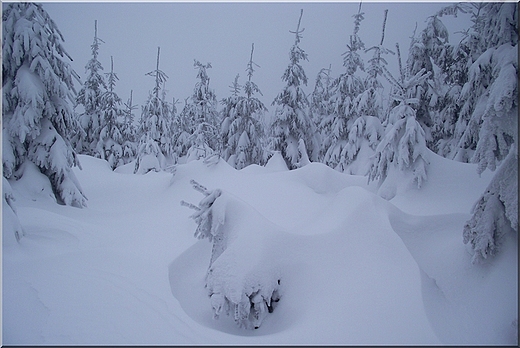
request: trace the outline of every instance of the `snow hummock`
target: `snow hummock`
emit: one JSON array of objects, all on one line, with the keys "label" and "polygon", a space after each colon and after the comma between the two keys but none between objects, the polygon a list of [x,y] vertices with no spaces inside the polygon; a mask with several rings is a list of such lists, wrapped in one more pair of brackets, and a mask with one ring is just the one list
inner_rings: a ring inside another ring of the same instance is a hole
[{"label": "snow hummock", "polygon": [[[476,165],[453,162],[429,152],[428,179],[421,188],[396,186],[395,196],[389,201],[378,195],[378,186],[365,177],[340,173],[322,164],[312,163],[292,171],[283,168],[281,155],[274,155],[265,167],[251,166],[236,171],[222,159],[209,167],[201,160],[178,165],[175,174],[151,171],[144,175],[130,175],[131,170],[111,171],[106,161],[79,155],[83,170],[73,170],[90,202],[87,208],[79,209],[54,203],[48,198],[48,187],[41,185],[42,191],[33,190],[28,183],[10,181],[16,214],[25,233],[21,241],[3,244],[3,344],[249,344],[398,344],[432,345],[439,344],[517,344],[518,292],[517,235],[508,235],[498,256],[480,265],[472,265],[470,251],[462,240],[462,231],[473,205],[491,180],[492,172],[476,173]],[[215,321],[212,303],[205,285],[212,252],[212,243],[194,238],[197,225],[190,217],[194,211],[180,205],[181,200],[197,204],[203,197],[190,186],[193,179],[211,190],[221,189],[219,213],[224,215],[223,226],[234,234],[226,249],[214,262],[223,273],[213,279],[213,286],[230,292],[244,284],[267,283],[274,277],[280,279],[280,299],[272,313],[267,313],[257,331],[240,328],[223,311]],[[11,225],[3,224],[3,234],[15,233],[9,229],[15,220],[9,214]],[[241,269],[245,278],[233,277]]]}]

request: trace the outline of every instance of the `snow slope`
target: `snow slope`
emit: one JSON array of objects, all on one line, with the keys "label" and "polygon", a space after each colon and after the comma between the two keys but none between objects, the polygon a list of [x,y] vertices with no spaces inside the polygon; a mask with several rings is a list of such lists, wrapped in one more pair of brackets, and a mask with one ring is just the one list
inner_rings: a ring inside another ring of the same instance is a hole
[{"label": "snow slope", "polygon": [[[265,167],[252,165],[238,172],[222,161],[208,168],[201,160],[179,165],[174,175],[164,172],[150,172],[144,175],[132,175],[133,164],[111,171],[106,162],[86,156],[80,156],[83,169],[75,172],[88,199],[88,208],[80,209],[55,204],[41,180],[23,180],[11,183],[17,214],[26,235],[18,244],[10,234],[12,214],[3,214],[3,285],[2,320],[3,344],[438,344],[515,344],[518,334],[512,323],[518,316],[517,236],[513,236],[493,263],[477,266],[471,264],[471,256],[462,242],[462,227],[472,206],[488,183],[492,173],[484,173],[479,179],[475,166],[453,162],[430,154],[429,180],[420,190],[399,188],[390,203],[377,195],[378,188],[364,177],[342,174],[316,162],[289,172],[276,157]],[[210,261],[211,243],[193,237],[197,225],[189,218],[193,211],[180,205],[181,199],[196,204],[203,197],[189,185],[192,178],[210,189],[219,188],[233,204],[227,205],[226,214],[242,213],[227,221],[230,227],[256,243],[234,243],[239,255],[254,255],[279,267],[281,277],[281,299],[257,331],[240,329],[224,314],[214,321],[210,300],[204,288],[204,280]],[[257,230],[258,236],[271,235],[271,239],[247,236],[249,230]],[[268,226],[269,232],[249,226]]]}]

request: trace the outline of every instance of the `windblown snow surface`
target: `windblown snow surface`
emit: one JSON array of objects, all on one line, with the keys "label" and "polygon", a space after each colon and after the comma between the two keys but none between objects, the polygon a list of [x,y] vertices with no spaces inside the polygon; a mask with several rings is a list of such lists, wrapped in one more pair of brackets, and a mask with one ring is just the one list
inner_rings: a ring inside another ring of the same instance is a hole
[{"label": "windblown snow surface", "polygon": [[[25,235],[18,244],[12,231],[14,214],[3,207],[3,288],[2,311],[3,344],[182,344],[517,344],[518,290],[517,236],[509,236],[497,257],[483,265],[472,265],[470,252],[462,241],[462,229],[474,203],[487,186],[493,173],[486,170],[479,178],[475,165],[452,162],[429,152],[428,180],[421,189],[407,187],[402,174],[392,172],[384,185],[368,184],[366,177],[342,174],[316,162],[289,172],[275,155],[265,167],[253,165],[237,171],[223,161],[211,166],[195,161],[178,166],[175,174],[153,171],[143,175],[132,175],[132,165],[111,171],[106,161],[80,155],[83,170],[74,169],[88,199],[88,208],[81,209],[55,204],[50,187],[38,172],[26,170],[27,177],[11,183],[17,214]],[[275,268],[280,275],[280,300],[258,330],[241,329],[224,313],[214,321],[211,303],[204,285],[211,254],[211,242],[194,238],[196,224],[190,217],[194,211],[180,205],[181,199],[196,205],[204,197],[190,186],[192,178],[210,190],[219,188],[228,202],[225,206],[225,225],[240,235],[220,257],[230,262],[229,269],[240,272],[241,268],[250,267],[260,276]]]}]

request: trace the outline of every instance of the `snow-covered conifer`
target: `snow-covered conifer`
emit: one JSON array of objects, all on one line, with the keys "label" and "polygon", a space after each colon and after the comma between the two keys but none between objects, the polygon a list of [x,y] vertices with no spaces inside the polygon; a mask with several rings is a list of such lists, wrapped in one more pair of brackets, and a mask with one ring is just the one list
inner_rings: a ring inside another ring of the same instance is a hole
[{"label": "snow-covered conifer", "polygon": [[9,3],[3,10],[2,52],[3,56],[2,74],[3,100],[2,110],[3,128],[3,175],[8,179],[20,179],[24,173],[24,163],[29,161],[35,164],[49,179],[58,202],[78,207],[86,206],[86,198],[71,168],[79,163],[70,143],[70,139],[79,126],[73,114],[72,105],[75,95],[72,78],[80,79],[63,57],[71,59],[62,46],[63,37],[54,22],[41,5],[30,3]]},{"label": "snow-covered conifer", "polygon": [[[259,119],[267,109],[259,99],[253,96],[256,92],[261,93],[258,87],[252,80],[255,64],[252,59],[253,57],[254,43],[252,47],[250,60],[246,70],[248,78],[244,85],[244,91],[246,95],[243,97],[231,96],[226,103],[227,116],[223,123],[223,127],[227,127],[227,134],[222,138],[228,141],[224,144],[226,153],[229,156],[227,160],[235,169],[241,169],[251,164],[263,164],[263,150],[261,141],[263,136],[263,127]],[[238,88],[236,79],[233,87]]]},{"label": "snow-covered conifer", "polygon": [[168,104],[161,93],[163,84],[168,77],[163,71],[159,69],[160,47],[158,48],[156,69],[151,72],[146,74],[155,78],[155,85],[153,89],[149,94],[148,100],[142,108],[139,133],[140,137],[137,153],[137,159],[135,169],[135,173],[149,170],[152,168],[139,168],[143,158],[156,159],[154,162],[160,167],[154,170],[165,169],[170,159],[171,147],[171,123],[169,119],[171,114]]},{"label": "snow-covered conifer", "polygon": [[123,148],[124,138],[123,139],[122,125],[123,111],[121,107],[121,100],[114,90],[116,82],[118,78],[113,69],[113,57],[111,57],[111,71],[107,73],[108,89],[101,97],[101,106],[102,126],[96,148],[97,152],[101,157],[101,159],[107,160],[112,170],[121,165],[125,164]]},{"label": "snow-covered conifer", "polygon": [[187,161],[196,160],[202,158],[206,158],[216,153],[220,153],[221,147],[219,136],[219,119],[216,107],[217,103],[215,92],[209,86],[210,79],[207,73],[207,69],[212,67],[209,62],[205,65],[194,59],[194,67],[198,70],[197,77],[199,80],[196,84],[188,105],[186,107],[185,116],[189,123],[191,133],[188,139],[188,146]]},{"label": "snow-covered conifer", "polygon": [[79,133],[74,137],[73,142],[78,153],[101,157],[101,155],[96,148],[100,133],[103,126],[101,113],[102,103],[101,99],[106,90],[106,83],[100,71],[104,69],[98,59],[99,45],[104,42],[97,34],[97,19],[95,22],[95,32],[93,44],[91,45],[92,57],[85,67],[87,77],[77,96],[76,101],[77,105],[82,105],[83,111],[79,116],[79,121],[84,132]]},{"label": "snow-covered conifer", "polygon": [[[464,243],[470,242],[475,252],[474,261],[496,253],[502,238],[510,229],[518,233],[518,198],[517,194],[518,174],[518,45],[508,42],[488,49],[481,54],[469,69],[469,79],[460,96],[470,98],[473,91],[481,93],[470,119],[470,124],[478,128],[478,139],[472,161],[478,163],[478,172],[482,173],[486,168],[493,170],[503,161],[485,192],[475,206],[472,219],[466,223],[464,230]],[[506,17],[505,22],[508,16],[491,5],[488,12],[493,15],[499,13]],[[517,11],[516,6],[511,10]]]},{"label": "snow-covered conifer", "polygon": [[269,125],[268,130],[270,141],[270,147],[275,151],[280,151],[289,168],[294,169],[299,161],[300,153],[298,147],[300,138],[305,141],[307,152],[312,160],[316,159],[319,151],[317,142],[315,136],[315,127],[309,115],[309,102],[306,95],[303,90],[301,84],[307,85],[307,78],[302,66],[300,64],[300,60],[308,60],[307,55],[299,45],[304,29],[300,29],[301,20],[303,13],[302,9],[296,31],[291,33],[295,33],[295,42],[290,51],[290,63],[282,77],[282,80],[288,83],[275,98],[272,105],[277,105],[272,119]]},{"label": "snow-covered conifer", "polygon": [[228,145],[230,126],[233,121],[237,117],[237,113],[236,106],[239,99],[244,97],[239,95],[241,87],[238,82],[239,74],[237,74],[234,81],[230,87],[231,94],[229,97],[222,99],[221,103],[222,103],[224,107],[221,112],[222,116],[221,115],[222,121],[220,131],[222,146],[222,152],[221,156],[227,162],[232,154],[232,148]]},{"label": "snow-covered conifer", "polygon": [[416,119],[416,111],[414,107],[417,107],[418,103],[416,96],[416,87],[424,82],[431,75],[422,69],[414,75],[401,76],[400,82],[387,73],[394,85],[394,91],[399,92],[390,96],[399,103],[390,111],[384,137],[378,145],[374,154],[371,158],[371,163],[369,171],[369,181],[378,179],[380,184],[385,181],[391,167],[395,168],[401,171],[412,173],[412,179],[420,189],[422,184],[427,178],[427,173],[426,169],[428,164],[426,153],[427,148],[426,146],[425,133],[421,126]]},{"label": "snow-covered conifer", "polygon": [[123,153],[122,158],[124,163],[126,164],[134,160],[136,156],[137,148],[137,131],[134,122],[135,117],[133,113],[134,110],[137,109],[137,105],[133,105],[132,90],[130,92],[130,96],[127,102],[128,103],[124,103],[123,115],[123,121],[121,126],[121,130],[123,139],[123,145],[122,143]]},{"label": "snow-covered conifer", "polygon": [[194,236],[200,239],[207,238],[212,244],[211,258],[205,280],[205,284],[214,315],[214,319],[219,319],[221,314],[231,315],[238,326],[248,329],[258,329],[269,313],[273,312],[280,297],[280,287],[282,278],[279,264],[268,255],[261,251],[268,249],[273,245],[279,243],[277,239],[280,235],[275,226],[244,202],[219,189],[211,191],[192,180],[193,187],[204,195],[198,206],[182,201],[181,204],[194,209],[195,213],[191,216],[198,225]]},{"label": "snow-covered conifer", "polygon": [[[327,131],[319,126],[323,120],[333,113],[333,105],[331,101],[331,93],[332,77],[330,76],[331,72],[331,67],[329,64],[329,68],[322,68],[317,76],[314,89],[311,95],[310,110],[312,120],[317,128],[317,140],[318,144],[322,144],[323,140],[328,137]],[[318,157],[318,161],[323,161],[324,153],[320,150]]]},{"label": "snow-covered conifer", "polygon": [[345,149],[348,142],[348,136],[349,130],[358,116],[358,109],[355,104],[358,97],[364,90],[364,85],[362,79],[356,75],[357,69],[364,70],[364,64],[358,52],[364,48],[364,44],[359,37],[358,33],[363,16],[361,4],[357,14],[353,16],[355,20],[354,30],[347,45],[348,50],[343,55],[344,60],[343,65],[346,69],[346,72],[340,75],[333,83],[331,100],[334,109],[332,114],[324,118],[320,124],[320,128],[324,130],[329,136],[322,138],[322,151],[324,154],[323,162],[329,166],[343,172],[350,162]]}]

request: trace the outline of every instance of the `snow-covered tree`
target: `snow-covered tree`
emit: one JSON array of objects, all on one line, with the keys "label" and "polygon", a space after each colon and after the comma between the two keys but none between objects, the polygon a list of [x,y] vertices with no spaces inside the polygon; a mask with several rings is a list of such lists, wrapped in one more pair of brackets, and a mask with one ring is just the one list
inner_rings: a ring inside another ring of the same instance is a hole
[{"label": "snow-covered tree", "polygon": [[[332,82],[331,71],[331,67],[329,64],[329,68],[322,68],[317,76],[314,89],[311,95],[310,112],[312,120],[317,130],[318,144],[322,144],[324,139],[325,139],[329,136],[327,130],[323,129],[319,126],[324,119],[330,116],[333,112],[334,105],[331,101],[331,88]],[[324,153],[320,150],[318,157],[318,161],[323,162]]]},{"label": "snow-covered tree", "polygon": [[73,141],[76,151],[80,153],[98,157],[102,155],[97,151],[96,146],[99,139],[100,133],[103,126],[102,121],[101,109],[102,105],[101,99],[106,90],[106,83],[100,71],[104,69],[98,59],[99,45],[105,42],[97,36],[97,19],[95,22],[95,32],[93,44],[91,45],[92,57],[85,67],[87,77],[77,96],[76,101],[77,105],[82,105],[83,111],[79,116],[80,122],[83,132],[79,133],[74,137]]},{"label": "snow-covered tree", "polygon": [[157,170],[164,169],[169,165],[171,150],[171,141],[172,135],[170,118],[171,114],[169,106],[162,94],[163,85],[168,77],[163,71],[159,69],[160,47],[158,48],[156,69],[146,74],[155,78],[155,86],[149,94],[148,100],[142,108],[142,111],[139,130],[140,138],[137,153],[137,158],[134,173],[138,172],[145,173],[152,169]]},{"label": "snow-covered tree", "polygon": [[122,126],[123,111],[121,107],[121,100],[114,90],[116,82],[118,78],[113,69],[113,57],[111,57],[111,71],[107,73],[108,89],[102,96],[101,100],[102,104],[101,108],[102,126],[96,148],[97,152],[101,157],[101,159],[107,160],[110,166],[113,170],[119,166],[125,164],[123,146],[124,142]]},{"label": "snow-covered tree", "polygon": [[346,72],[340,75],[333,83],[331,101],[333,105],[333,113],[323,119],[319,126],[328,136],[323,138],[322,147],[322,151],[324,154],[324,163],[331,167],[343,172],[350,162],[345,149],[348,142],[348,136],[350,128],[359,115],[355,102],[358,97],[364,90],[364,85],[362,79],[355,73],[359,70],[364,70],[364,64],[358,52],[364,48],[364,44],[359,37],[358,33],[363,16],[360,5],[358,12],[354,17],[354,30],[347,45],[348,50],[343,55],[343,65],[346,69]]},{"label": "snow-covered tree", "polygon": [[292,169],[297,168],[300,159],[302,155],[299,146],[300,139],[304,141],[308,155],[313,161],[317,158],[319,151],[317,142],[315,136],[316,131],[313,123],[309,115],[309,102],[302,88],[302,84],[307,85],[307,78],[302,66],[300,64],[300,60],[308,60],[307,55],[299,45],[304,29],[300,30],[301,19],[303,14],[303,9],[301,12],[296,31],[291,33],[295,33],[295,42],[290,51],[290,63],[282,77],[287,84],[283,89],[276,97],[272,104],[277,106],[268,128],[268,135],[270,139],[270,148],[275,151],[280,151],[289,168]]},{"label": "snow-covered tree", "polygon": [[222,122],[221,126],[220,131],[222,146],[222,152],[221,157],[226,161],[228,161],[233,152],[231,147],[228,144],[230,127],[231,123],[235,120],[237,116],[237,112],[236,108],[237,102],[244,96],[240,96],[240,91],[242,86],[238,82],[239,74],[237,74],[231,86],[229,86],[231,94],[229,97],[222,99],[221,103],[222,103],[224,107],[221,112],[222,116]]},{"label": "snow-covered tree", "polygon": [[[254,47],[254,43],[252,47],[250,60],[246,70],[248,78],[244,85],[245,96],[241,97],[233,95],[226,101],[224,110],[227,114],[223,122],[223,129],[225,133],[223,137],[225,150],[226,155],[230,155],[227,160],[235,169],[241,169],[251,164],[262,164],[264,158],[262,145],[261,141],[263,136],[263,127],[260,121],[263,112],[268,111],[263,103],[257,98],[253,96],[256,92],[262,94],[258,87],[252,80],[254,69],[253,55]],[[238,85],[235,79],[233,94],[238,90]]]},{"label": "snow-covered tree", "polygon": [[137,131],[134,122],[135,117],[133,113],[134,110],[137,109],[137,105],[133,105],[133,100],[132,96],[133,92],[131,89],[129,98],[127,102],[128,103],[124,103],[123,115],[123,120],[121,125],[121,129],[123,140],[122,149],[123,147],[123,152],[122,159],[125,164],[129,163],[135,159],[137,150]]},{"label": "snow-covered tree", "polygon": [[191,106],[188,102],[188,97],[185,100],[184,106],[180,113],[176,114],[174,118],[173,123],[174,144],[172,150],[175,158],[179,161],[187,155],[188,150],[191,146],[190,141],[190,137],[192,133],[192,123],[189,118],[189,111]]},{"label": "snow-covered tree", "polygon": [[[470,162],[474,154],[479,138],[480,127],[486,103],[486,97],[496,76],[496,72],[492,71],[491,65],[495,62],[488,62],[486,56],[490,55],[491,51],[505,44],[516,45],[518,40],[517,7],[515,3],[502,2],[498,3],[471,3],[445,8],[440,14],[455,15],[459,12],[470,12],[473,24],[466,32],[463,39],[453,50],[452,55],[453,61],[447,75],[455,78],[456,87],[452,94],[456,102],[448,103],[448,111],[455,111],[456,119],[453,127],[453,135],[451,139],[443,140],[439,147],[442,154],[454,159],[465,162]],[[442,119],[451,118],[450,113]]]},{"label": "snow-covered tree", "polygon": [[[473,126],[478,136],[472,161],[478,164],[478,172],[482,173],[485,169],[495,170],[499,165],[503,161],[485,192],[474,207],[472,219],[467,222],[464,228],[464,243],[470,243],[475,253],[472,261],[476,262],[496,253],[499,249],[502,237],[509,231],[518,232],[518,114],[518,49],[517,4],[509,3],[492,3],[484,5],[485,14],[482,19],[484,23],[482,33],[488,36],[489,44],[496,44],[482,52],[469,69],[469,78],[461,93],[461,98],[473,99],[475,93],[478,97],[467,126]],[[465,102],[462,112],[466,112],[469,105]],[[495,36],[496,32],[501,33],[501,37]]]},{"label": "snow-covered tree", "polygon": [[358,114],[362,115],[378,117],[382,122],[385,120],[385,114],[383,108],[383,85],[380,78],[385,76],[387,61],[383,56],[389,54],[395,54],[392,50],[388,49],[383,46],[385,35],[386,21],[389,10],[385,10],[382,28],[382,33],[380,43],[365,50],[365,53],[373,52],[372,58],[368,59],[368,65],[366,69],[367,76],[364,81],[364,90],[357,98],[355,105],[356,105]]},{"label": "snow-covered tree", "polygon": [[205,288],[210,299],[215,319],[219,319],[221,314],[232,316],[236,324],[240,327],[248,329],[258,329],[268,314],[272,313],[281,297],[280,292],[282,274],[278,260],[265,251],[278,244],[281,233],[276,227],[244,202],[219,189],[210,191],[195,181],[191,181],[193,187],[204,195],[198,206],[182,201],[181,204],[194,209],[195,213],[191,216],[198,225],[194,236],[200,239],[208,239],[212,244],[212,251],[207,274],[205,280]]},{"label": "snow-covered tree", "polygon": [[80,164],[70,143],[71,138],[79,127],[73,113],[72,106],[75,96],[73,77],[80,79],[64,58],[72,60],[62,46],[63,37],[54,22],[40,4],[26,3],[9,3],[3,9],[2,51],[3,57],[2,71],[3,79],[2,84],[3,156],[3,176],[8,179],[20,179],[23,175],[26,162],[33,162],[50,181],[58,203],[81,207],[86,206],[86,198],[71,167]]},{"label": "snow-covered tree", "polygon": [[197,77],[199,80],[196,84],[192,95],[188,104],[186,105],[184,117],[188,120],[191,132],[188,141],[187,161],[196,160],[214,155],[216,153],[220,153],[221,147],[219,136],[219,119],[216,107],[217,103],[215,92],[209,86],[210,79],[207,73],[207,69],[212,67],[209,62],[205,65],[194,59],[194,67],[198,70]]},{"label": "snow-covered tree", "polygon": [[[416,119],[416,108],[419,102],[416,97],[417,86],[422,84],[430,75],[422,69],[413,76],[401,76],[400,81],[394,78],[390,79],[394,84],[394,91],[399,92],[390,96],[399,103],[390,111],[384,136],[371,159],[371,163],[369,171],[369,181],[379,180],[380,185],[385,181],[391,169],[393,168],[403,172],[411,173],[412,181],[416,183],[419,188],[427,178],[427,162],[425,133],[421,126]],[[388,199],[393,198],[389,196],[385,194]]]}]

